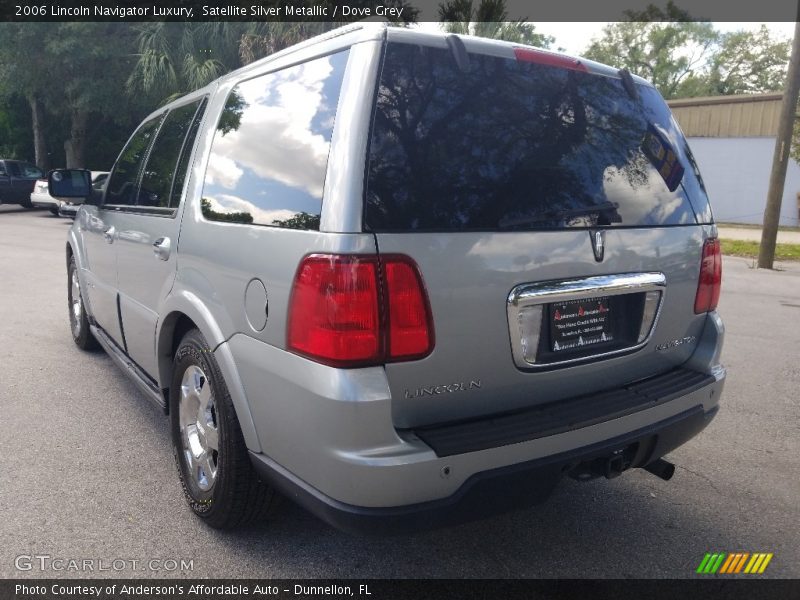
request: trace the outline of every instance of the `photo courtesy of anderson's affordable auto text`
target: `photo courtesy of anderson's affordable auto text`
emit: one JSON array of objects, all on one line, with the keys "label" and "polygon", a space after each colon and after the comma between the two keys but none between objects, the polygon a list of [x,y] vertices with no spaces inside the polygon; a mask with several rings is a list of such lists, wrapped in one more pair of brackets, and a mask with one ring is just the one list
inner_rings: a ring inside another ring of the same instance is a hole
[{"label": "photo courtesy of anderson's affordable auto text", "polygon": [[[18,5],[0,26],[0,252],[0,340],[9,350],[0,364],[0,450],[7,466],[0,470],[0,598],[317,598],[610,597],[676,595],[740,597],[747,579],[775,598],[797,594],[800,571],[797,358],[800,232],[778,204],[774,268],[758,268],[746,257],[749,227],[728,220],[730,195],[715,193],[729,177],[769,183],[753,153],[737,174],[720,162],[722,144],[710,125],[741,119],[739,150],[780,138],[781,106],[797,106],[800,41],[781,37],[779,25],[729,31],[670,12],[636,13],[642,20],[595,23],[592,42],[516,17],[511,2],[442,2],[437,23],[420,21],[422,6],[397,2],[132,3]],[[625,45],[640,44],[645,61],[674,63],[706,42],[712,55],[667,85],[660,71],[641,69]],[[768,47],[741,80],[719,81],[729,58]],[[800,153],[786,155],[786,194],[800,194]],[[654,36],[679,36],[673,47],[652,48]]]}]

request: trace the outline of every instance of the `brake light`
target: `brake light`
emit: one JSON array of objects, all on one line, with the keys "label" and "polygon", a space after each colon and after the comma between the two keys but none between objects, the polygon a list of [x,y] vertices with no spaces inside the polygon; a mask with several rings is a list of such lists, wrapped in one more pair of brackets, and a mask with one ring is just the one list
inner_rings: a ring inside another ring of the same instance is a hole
[{"label": "brake light", "polygon": [[720,244],[718,239],[710,239],[705,241],[703,248],[702,259],[696,296],[694,310],[696,314],[715,310],[718,303],[721,287],[721,278],[722,260]]},{"label": "brake light", "polygon": [[433,348],[433,334],[429,307],[419,271],[411,259],[403,256],[347,255],[316,255],[307,256],[298,267],[290,299],[287,332],[287,347],[297,353],[322,363],[340,367],[364,366],[425,357]]},{"label": "brake light", "polygon": [[388,307],[388,355],[390,360],[409,360],[427,355],[432,347],[432,325],[430,321],[430,311],[420,274],[415,264],[408,257],[395,256],[384,259],[384,267],[386,278],[386,295]]},{"label": "brake light", "polygon": [[585,72],[589,72],[587,66],[574,58],[540,50],[529,49],[525,48],[514,48],[515,57],[518,61],[529,62],[556,67]]}]

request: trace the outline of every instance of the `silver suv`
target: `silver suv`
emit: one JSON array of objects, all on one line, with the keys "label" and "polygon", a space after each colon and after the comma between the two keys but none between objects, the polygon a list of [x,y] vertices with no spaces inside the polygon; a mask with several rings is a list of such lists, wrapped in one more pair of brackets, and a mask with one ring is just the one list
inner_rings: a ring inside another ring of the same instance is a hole
[{"label": "silver suv", "polygon": [[[112,169],[107,186],[80,209],[66,244],[70,325],[75,342],[84,350],[99,344],[169,417],[180,479],[191,509],[212,527],[233,527],[265,511],[277,490],[341,529],[378,531],[440,526],[544,500],[564,474],[583,480],[641,467],[667,479],[675,468],[661,457],[699,433],[716,414],[726,372],[719,362],[724,326],[715,310],[720,288],[721,253],[707,195],[686,141],[656,89],[626,71],[510,43],[367,24],[338,29],[250,65],[157,110],[135,131]],[[54,195],[76,197],[90,193],[86,171],[60,169],[49,177]]]}]

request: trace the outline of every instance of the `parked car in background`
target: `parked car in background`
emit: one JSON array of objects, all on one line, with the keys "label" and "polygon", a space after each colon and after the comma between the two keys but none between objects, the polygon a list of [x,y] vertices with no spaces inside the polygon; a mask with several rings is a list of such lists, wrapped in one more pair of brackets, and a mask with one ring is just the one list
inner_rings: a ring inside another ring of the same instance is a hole
[{"label": "parked car in background", "polygon": [[[211,527],[233,527],[264,512],[278,490],[340,528],[373,530],[436,527],[542,501],[565,474],[580,480],[616,476],[637,467],[668,480],[675,467],[661,458],[699,433],[717,413],[726,373],[719,360],[725,330],[716,309],[721,283],[721,252],[707,194],[690,150],[664,100],[650,83],[614,67],[507,42],[360,23],[311,39],[232,73],[153,112],[133,134],[115,163],[104,193],[87,201],[69,232],[65,252],[69,317],[73,341],[84,350],[100,345],[149,398],[169,414],[178,473],[189,507]],[[49,175],[60,196],[91,197],[89,172],[69,169]]]},{"label": "parked car in background", "polygon": [[[58,211],[58,216],[65,217],[74,218],[83,202],[79,199],[64,198],[59,206]],[[91,171],[92,181],[92,190],[101,194],[108,179],[109,172]]]},{"label": "parked car in background", "polygon": [[[33,192],[30,195],[31,204],[35,207],[42,208],[47,208],[53,215],[68,216],[74,216],[82,201],[74,199],[53,197],[49,192],[49,185],[46,178],[36,180]],[[108,176],[109,172],[99,171],[91,171],[92,183],[93,188],[96,186],[102,186]]]},{"label": "parked car in background", "polygon": [[26,208],[32,208],[31,196],[36,181],[44,177],[43,171],[33,164],[23,161],[11,159],[0,159],[0,204],[18,204]]}]

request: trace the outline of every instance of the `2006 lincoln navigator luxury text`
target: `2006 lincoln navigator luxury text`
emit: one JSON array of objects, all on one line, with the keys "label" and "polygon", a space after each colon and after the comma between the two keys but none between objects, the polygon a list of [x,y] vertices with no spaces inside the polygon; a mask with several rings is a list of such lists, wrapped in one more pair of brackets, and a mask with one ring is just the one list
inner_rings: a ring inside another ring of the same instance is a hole
[{"label": "2006 lincoln navigator luxury text", "polygon": [[69,321],[75,342],[85,350],[99,344],[169,416],[180,479],[191,509],[213,527],[232,527],[263,513],[279,491],[334,525],[349,530],[387,531],[440,526],[544,500],[564,474],[583,480],[641,467],[668,480],[675,468],[661,457],[699,433],[716,414],[726,372],[719,362],[724,329],[716,310],[721,278],[721,251],[706,192],[689,147],[662,98],[650,84],[623,70],[511,43],[359,23],[317,37],[238,70],[154,112],[131,136],[102,191],[92,196],[87,171],[59,169],[49,175],[53,195],[86,198],[67,239]]}]

